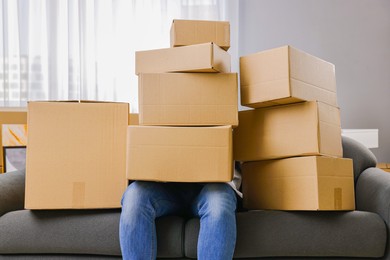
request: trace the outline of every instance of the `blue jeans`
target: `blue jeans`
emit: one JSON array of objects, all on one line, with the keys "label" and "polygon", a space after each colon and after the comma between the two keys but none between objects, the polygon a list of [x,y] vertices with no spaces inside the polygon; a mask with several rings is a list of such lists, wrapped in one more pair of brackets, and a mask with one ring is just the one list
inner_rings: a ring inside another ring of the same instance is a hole
[{"label": "blue jeans", "polygon": [[189,214],[200,218],[200,229],[197,248],[197,259],[220,260],[232,259],[235,247],[236,239],[236,224],[235,213],[237,201],[236,195],[232,188],[227,184],[223,183],[211,183],[202,185],[198,184],[184,183],[169,183],[147,182],[136,181],[129,185],[122,198],[122,211],[120,221],[120,242],[123,259],[127,260],[146,259],[156,259],[157,251],[157,243],[155,223],[155,219],[159,217],[171,214]]}]

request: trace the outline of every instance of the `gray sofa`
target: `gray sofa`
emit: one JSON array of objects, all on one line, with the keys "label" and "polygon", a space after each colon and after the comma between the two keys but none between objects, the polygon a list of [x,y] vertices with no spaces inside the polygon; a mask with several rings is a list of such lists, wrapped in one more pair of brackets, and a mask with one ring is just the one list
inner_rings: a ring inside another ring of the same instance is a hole
[{"label": "gray sofa", "polygon": [[[235,251],[235,259],[251,259],[276,257],[281,258],[294,257],[299,259],[324,258],[342,259],[351,257],[365,259],[371,258],[390,259],[389,253],[388,230],[390,218],[390,174],[375,167],[376,159],[372,153],[358,142],[348,138],[343,138],[344,157],[353,158],[356,189],[356,211],[334,212],[274,211],[241,211],[237,213],[238,236]],[[120,210],[72,210],[32,211],[23,209],[24,197],[24,171],[0,174],[0,259],[11,259],[118,259],[121,255],[118,236],[118,229]],[[197,235],[199,230],[199,219],[186,219],[176,216],[170,216],[157,219],[158,258],[181,259],[196,258]]]}]

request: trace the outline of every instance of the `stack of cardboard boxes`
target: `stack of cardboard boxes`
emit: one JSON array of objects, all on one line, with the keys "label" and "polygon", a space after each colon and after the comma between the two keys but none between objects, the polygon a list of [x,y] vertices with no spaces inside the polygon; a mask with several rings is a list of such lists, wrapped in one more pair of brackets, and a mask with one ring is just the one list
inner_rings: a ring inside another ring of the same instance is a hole
[{"label": "stack of cardboard boxes", "polygon": [[127,176],[129,180],[163,181],[168,182],[226,182],[232,180],[232,127],[238,126],[238,117],[237,94],[238,90],[237,73],[230,73],[230,54],[226,51],[229,47],[230,31],[228,22],[174,20],[171,29],[171,48],[136,52],[136,73],[139,78],[139,125],[128,127],[127,152]]},{"label": "stack of cardboard boxes", "polygon": [[227,182],[233,179],[233,152],[235,160],[242,161],[244,206],[251,209],[343,210],[354,208],[352,161],[342,158],[340,118],[336,100],[335,78],[333,65],[288,46],[241,58],[241,85],[242,105],[256,108],[238,113],[237,98],[237,73],[230,73],[230,56],[227,50],[231,44],[229,22],[174,20],[171,30],[171,48],[136,52],[136,73],[139,77],[139,118],[129,116],[129,105],[124,103],[78,101],[74,102],[30,102],[28,106],[28,122],[29,132],[27,149],[25,207],[29,209],[106,208],[120,207],[120,200],[129,180],[138,180],[172,182]]},{"label": "stack of cardboard boxes", "polygon": [[[172,28],[172,48],[136,53],[136,72],[139,76],[140,108],[139,118],[129,112],[129,104],[114,102],[75,101],[28,102],[28,122],[29,132],[27,148],[25,205],[26,209],[57,209],[120,208],[120,200],[129,180],[181,181],[185,182],[212,181],[230,181],[232,177],[232,127],[238,125],[237,87],[237,73],[230,73],[230,55],[225,51],[229,46],[229,23],[198,21],[174,21]],[[221,43],[224,49],[211,42]],[[167,73],[184,71],[193,73]],[[138,125],[138,121],[141,126],[129,127],[129,125]]]},{"label": "stack of cardboard boxes", "polygon": [[336,86],[334,65],[289,46],[285,46],[250,55],[240,58],[241,104],[255,109],[239,112],[239,126],[234,132],[234,159],[242,162],[244,206],[249,209],[305,210],[354,210],[354,189],[352,160],[342,158],[340,115],[336,97]]}]

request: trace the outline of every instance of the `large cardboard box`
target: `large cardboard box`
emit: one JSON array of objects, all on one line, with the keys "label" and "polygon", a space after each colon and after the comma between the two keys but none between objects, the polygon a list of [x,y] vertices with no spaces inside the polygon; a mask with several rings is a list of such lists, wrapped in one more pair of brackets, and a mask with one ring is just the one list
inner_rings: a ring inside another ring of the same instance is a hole
[{"label": "large cardboard box", "polygon": [[353,168],[351,159],[336,158],[317,156],[311,156],[309,157],[296,157],[285,159],[250,162],[242,164],[243,184],[243,203],[245,208],[250,209],[296,210],[355,210]]},{"label": "large cardboard box", "polygon": [[29,131],[27,152],[25,207],[29,209],[73,209],[96,208],[119,208],[122,195],[126,188],[128,182],[126,178],[126,141],[129,112],[129,105],[125,103],[87,102],[29,102],[28,107],[28,121]]},{"label": "large cardboard box", "polygon": [[[4,108],[0,108],[0,166],[3,166],[3,155],[2,136],[2,125],[5,124],[27,124],[27,109],[25,108],[6,108],[2,107]],[[3,171],[3,167],[1,167],[0,172],[1,174]]]},{"label": "large cardboard box", "polygon": [[213,42],[225,50],[228,50],[230,47],[230,23],[227,21],[217,21],[195,20],[179,20],[175,19],[172,23],[170,34],[171,47],[175,47],[182,46]]},{"label": "large cardboard box", "polygon": [[233,176],[232,145],[232,128],[229,126],[207,127],[176,127],[142,126],[128,126],[127,164],[127,176],[129,180],[161,181],[166,182],[227,182],[232,180]]},{"label": "large cardboard box", "polygon": [[202,44],[170,48],[142,51],[137,51],[135,55],[136,60],[135,69],[137,75],[141,73],[153,73],[176,72],[218,72],[229,73],[231,68],[231,59],[230,54],[215,44],[213,43],[206,43]]},{"label": "large cardboard box", "polygon": [[147,125],[195,126],[229,125],[238,126],[238,104],[237,100],[238,96],[237,73],[162,73],[150,74],[139,74],[139,105],[140,125]]},{"label": "large cardboard box", "polygon": [[244,106],[256,108],[305,101],[317,100],[337,107],[335,71],[334,65],[290,46],[285,46],[260,52],[246,56],[240,58],[241,103]]},{"label": "large cardboard box", "polygon": [[240,161],[251,161],[310,155],[324,155],[338,157],[342,157],[342,146],[341,137],[340,114],[339,109],[321,102],[310,101],[293,104],[261,108],[239,112],[239,126],[235,129],[233,138],[234,142],[234,159]]}]

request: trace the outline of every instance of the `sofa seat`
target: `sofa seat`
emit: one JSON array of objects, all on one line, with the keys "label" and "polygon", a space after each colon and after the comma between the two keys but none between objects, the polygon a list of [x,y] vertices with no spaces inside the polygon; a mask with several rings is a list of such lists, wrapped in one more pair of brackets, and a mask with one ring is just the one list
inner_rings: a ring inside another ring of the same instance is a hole
[{"label": "sofa seat", "polygon": [[[386,226],[383,220],[377,214],[363,211],[331,212],[305,212],[271,211],[260,210],[237,213],[237,227],[238,233],[235,258],[265,257],[284,256],[359,257],[383,257],[386,245]],[[0,254],[62,254],[121,256],[118,233],[120,210],[71,210],[41,211],[19,210],[7,213],[0,218]],[[158,249],[158,257],[169,258],[176,258],[185,257],[196,258],[196,245],[199,229],[199,219],[195,218],[187,221],[177,215],[157,219]]]},{"label": "sofa seat", "polygon": [[[259,210],[237,213],[237,242],[234,257],[238,258],[279,257],[283,256],[298,257],[380,257],[384,255],[387,239],[387,231],[385,223],[376,213],[357,211],[335,212],[323,212],[274,211]],[[199,223],[199,219],[192,219],[186,223],[185,238],[185,252],[188,257],[196,257],[196,245]]]}]

